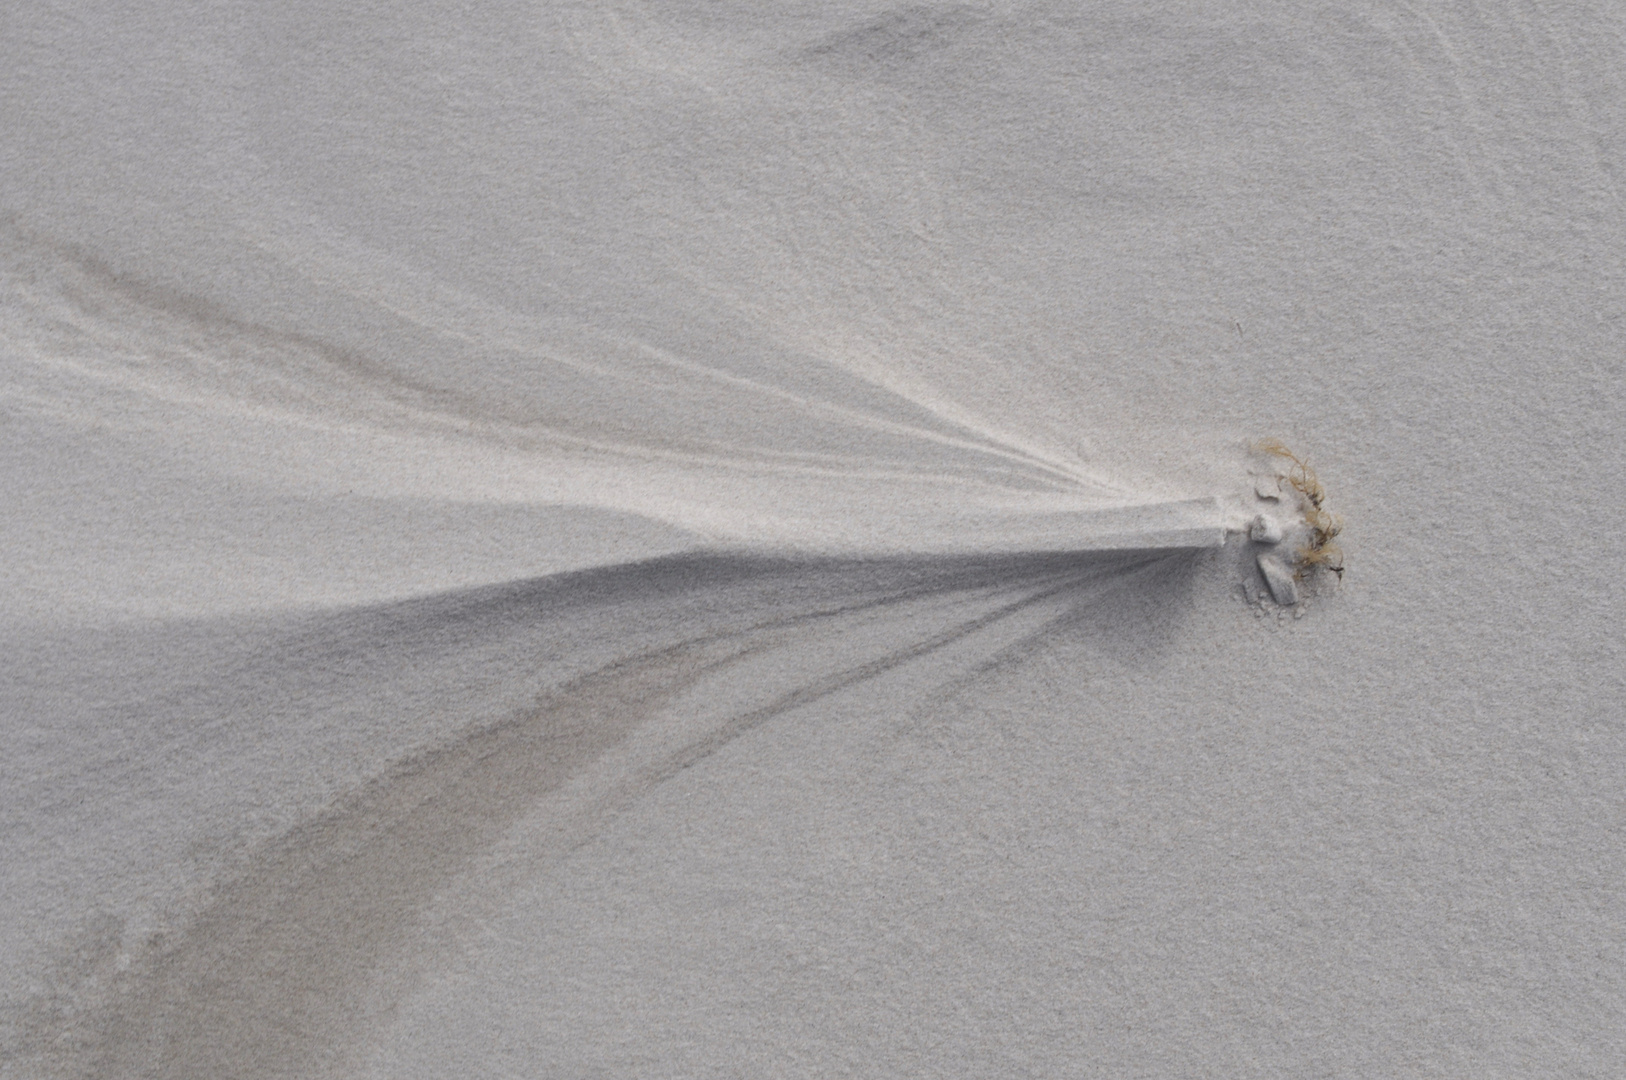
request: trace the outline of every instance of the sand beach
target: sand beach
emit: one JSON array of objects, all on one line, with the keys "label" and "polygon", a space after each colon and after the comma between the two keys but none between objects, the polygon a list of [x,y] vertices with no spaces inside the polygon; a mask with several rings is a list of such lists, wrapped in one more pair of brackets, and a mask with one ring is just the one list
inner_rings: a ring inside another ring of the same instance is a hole
[{"label": "sand beach", "polygon": [[0,15],[0,1078],[1605,1076],[1626,1072],[1626,692],[1621,640],[1626,390],[1626,10],[1612,4],[637,3],[361,4],[49,0]]}]

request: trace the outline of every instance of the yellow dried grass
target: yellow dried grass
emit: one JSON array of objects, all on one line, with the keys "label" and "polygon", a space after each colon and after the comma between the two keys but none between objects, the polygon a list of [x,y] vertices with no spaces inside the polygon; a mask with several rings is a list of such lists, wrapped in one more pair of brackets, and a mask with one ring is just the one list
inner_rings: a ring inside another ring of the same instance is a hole
[{"label": "yellow dried grass", "polygon": [[1291,461],[1293,466],[1287,474],[1278,474],[1280,480],[1284,480],[1303,497],[1302,513],[1310,529],[1310,541],[1296,552],[1296,576],[1302,578],[1306,572],[1319,568],[1329,570],[1341,579],[1344,568],[1344,554],[1334,540],[1344,528],[1342,518],[1323,509],[1327,495],[1314,470],[1279,440],[1269,439],[1255,444],[1254,450]]}]

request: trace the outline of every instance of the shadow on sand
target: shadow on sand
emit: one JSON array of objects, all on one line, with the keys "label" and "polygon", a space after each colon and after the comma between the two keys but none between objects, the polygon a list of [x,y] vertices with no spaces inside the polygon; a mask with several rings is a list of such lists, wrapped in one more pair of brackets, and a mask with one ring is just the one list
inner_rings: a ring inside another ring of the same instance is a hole
[{"label": "shadow on sand", "polygon": [[533,625],[578,620],[584,630],[575,673],[517,715],[467,724],[451,742],[409,756],[252,854],[243,873],[220,886],[206,909],[119,974],[97,1008],[71,1016],[52,1008],[33,1017],[35,1055],[52,1074],[179,1080],[342,1075],[353,1069],[360,1033],[384,1018],[409,983],[419,913],[527,815],[607,755],[630,751],[652,719],[686,708],[699,688],[716,700],[731,678],[750,684],[728,690],[742,704],[710,716],[689,735],[623,772],[620,791],[591,793],[596,809],[561,830],[554,847],[563,854],[591,838],[597,817],[765,723],[945,649],[963,649],[962,677],[1012,654],[1057,625],[1109,627],[1122,648],[1154,648],[1173,620],[1200,553],[1177,550],[863,560],[809,560],[701,553],[481,588],[369,608],[302,616],[264,643],[265,678],[310,664],[379,686],[402,664],[424,663],[451,643],[477,650]]}]

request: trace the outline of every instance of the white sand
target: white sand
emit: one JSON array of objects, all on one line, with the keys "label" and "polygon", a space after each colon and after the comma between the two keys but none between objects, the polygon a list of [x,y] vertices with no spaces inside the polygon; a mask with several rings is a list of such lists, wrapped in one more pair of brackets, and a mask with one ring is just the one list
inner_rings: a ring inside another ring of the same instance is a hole
[{"label": "white sand", "polygon": [[[1626,1073],[1626,729],[1620,644],[1626,264],[1626,14],[1616,5],[1084,5],[167,3],[147,9],[65,0],[0,13],[0,1077],[892,1076],[1607,1076]],[[1347,522],[1347,573],[1309,586],[1297,610],[1262,601],[1250,543],[1263,436],[1307,454]]]}]

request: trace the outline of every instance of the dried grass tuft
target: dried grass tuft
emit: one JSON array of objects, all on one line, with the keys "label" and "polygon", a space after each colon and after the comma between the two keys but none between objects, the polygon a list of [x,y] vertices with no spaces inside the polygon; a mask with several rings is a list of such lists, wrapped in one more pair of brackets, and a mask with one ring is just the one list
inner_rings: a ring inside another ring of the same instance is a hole
[{"label": "dried grass tuft", "polygon": [[1334,540],[1344,528],[1340,517],[1325,510],[1326,492],[1313,469],[1279,440],[1268,439],[1254,445],[1257,451],[1291,461],[1293,467],[1286,475],[1278,475],[1303,497],[1303,517],[1310,529],[1310,541],[1296,552],[1296,576],[1302,579],[1305,574],[1316,569],[1326,569],[1341,578],[1344,570],[1344,554]]}]

